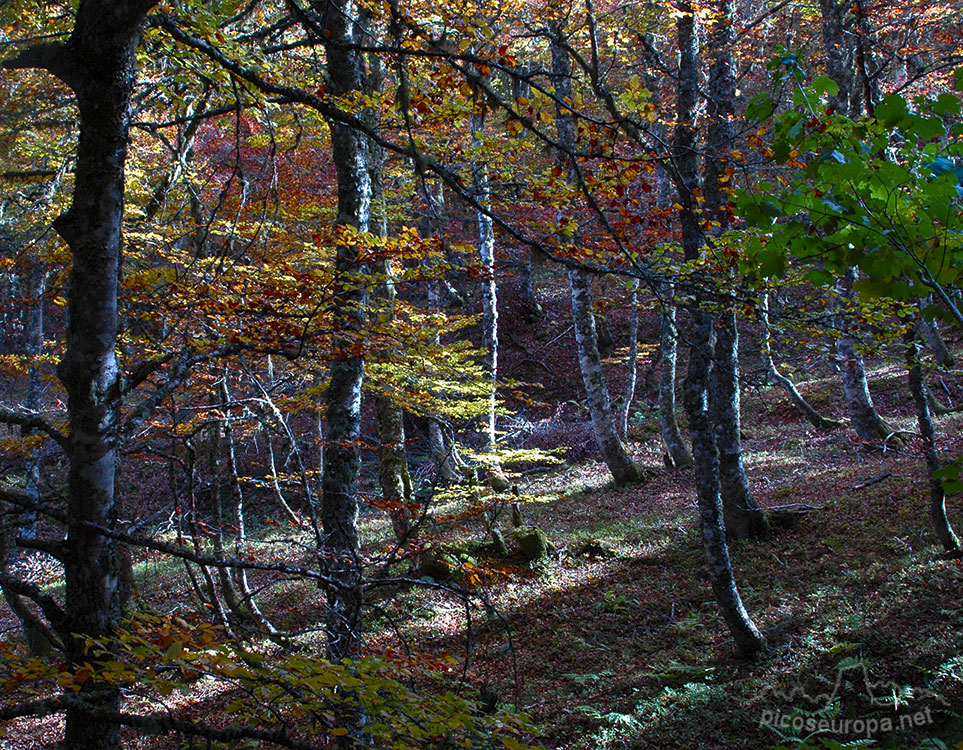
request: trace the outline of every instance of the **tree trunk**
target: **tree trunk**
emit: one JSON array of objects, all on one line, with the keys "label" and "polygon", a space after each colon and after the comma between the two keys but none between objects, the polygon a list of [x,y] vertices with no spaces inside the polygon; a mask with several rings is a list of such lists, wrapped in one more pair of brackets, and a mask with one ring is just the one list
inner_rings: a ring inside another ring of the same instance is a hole
[{"label": "tree trunk", "polygon": [[[404,543],[412,532],[412,508],[413,493],[408,465],[403,410],[387,396],[379,395],[375,399],[379,444],[379,481],[384,502],[387,506],[394,533],[399,545]],[[373,212],[371,231],[381,237],[388,235],[387,210],[384,192],[383,171],[384,151],[378,143],[368,141],[369,159],[368,168],[371,184]],[[395,282],[389,259],[383,259],[377,262],[375,269],[380,277],[374,293],[381,303],[381,311],[389,324],[393,321],[396,296]],[[385,74],[380,55],[368,55],[368,72],[366,87],[369,93],[380,93],[384,86]],[[368,117],[377,126],[378,112],[372,111]]]},{"label": "tree trunk", "polygon": [[684,386],[684,401],[692,437],[696,484],[701,529],[709,578],[716,602],[741,654],[750,658],[766,646],[765,639],[747,613],[738,590],[729,555],[718,470],[719,464],[707,399],[708,380],[711,368],[705,353],[711,350],[711,335],[712,317],[703,311],[692,310],[689,331],[692,343],[688,371]]},{"label": "tree trunk", "polygon": [[[428,441],[429,453],[434,469],[434,482],[443,485],[448,485],[458,481],[457,466],[454,443],[445,430],[445,426],[442,419],[436,416],[428,416]],[[422,181],[421,185],[426,211],[421,223],[421,232],[424,237],[441,236],[441,222],[445,204],[444,183],[439,179],[434,192],[427,181]],[[436,311],[442,309],[440,284],[437,279],[429,279],[427,288],[428,306],[429,310]],[[436,334],[431,342],[437,344],[439,339]]]},{"label": "tree trunk", "polygon": [[919,348],[914,335],[909,333],[906,342],[906,360],[908,368],[908,381],[915,404],[919,429],[927,471],[929,476],[928,481],[930,492],[930,515],[934,530],[939,541],[947,552],[958,556],[961,552],[961,545],[951,526],[946,513],[944,488],[941,480],[934,475],[942,468],[936,445],[934,428],[929,408],[926,387],[919,358]]},{"label": "tree trunk", "polygon": [[[117,296],[121,265],[125,166],[129,136],[131,98],[136,78],[136,50],[142,21],[156,0],[83,0],[78,7],[74,29],[66,43],[41,44],[2,64],[8,68],[46,67],[74,90],[80,121],[73,199],[70,208],[53,223],[56,230],[70,247],[72,262],[69,279],[66,348],[57,373],[67,392],[69,437],[66,449],[68,464],[68,527],[64,546],[65,592],[64,618],[59,628],[68,665],[79,666],[88,658],[85,640],[111,638],[120,612],[118,557],[115,544],[94,527],[114,528],[116,517],[115,479],[118,459],[118,431],[121,400],[120,375],[115,352],[118,324]],[[67,750],[114,750],[121,746],[119,727],[103,717],[94,718],[77,704],[67,710],[64,745]],[[95,686],[91,679],[78,694],[99,712],[111,713],[119,708],[119,690]]]},{"label": "tree trunk", "polygon": [[[233,428],[229,411],[230,397],[227,380],[228,374],[225,370],[220,386],[221,400],[221,408],[225,415],[223,422],[225,460],[225,473],[229,488],[231,525],[235,528],[234,557],[240,560],[247,559],[248,555],[246,535],[246,523],[245,500],[239,474]],[[264,633],[272,635],[278,633],[258,607],[248,581],[246,568],[237,568],[231,571],[226,568],[219,568],[222,578],[222,585],[228,585],[235,599],[231,604],[233,613],[244,621],[247,626],[260,628]]]},{"label": "tree trunk", "polygon": [[641,480],[640,471],[626,452],[616,429],[601,361],[596,344],[589,276],[587,272],[572,268],[568,273],[571,291],[573,318],[578,356],[595,438],[601,453],[617,486]]},{"label": "tree trunk", "polygon": [[[485,427],[485,441],[486,449],[490,454],[497,449],[496,415],[498,376],[498,326],[497,289],[494,258],[495,240],[492,218],[480,209],[476,214],[479,252],[482,272],[482,292],[484,364],[488,381],[488,404]],[[475,198],[482,207],[489,207],[491,197],[487,169],[483,163],[476,161],[473,165],[473,188]],[[502,472],[499,462],[493,459],[488,467],[489,481],[493,489],[500,492],[511,484]],[[475,111],[470,118],[472,146],[481,147],[484,124],[484,113]]]},{"label": "tree trunk", "polygon": [[[325,588],[328,602],[327,629],[329,657],[335,660],[353,656],[360,642],[362,577],[359,555],[358,521],[359,501],[357,486],[360,464],[361,401],[364,364],[362,353],[364,314],[364,291],[358,277],[363,271],[359,247],[347,241],[338,245],[335,267],[337,276],[333,317],[334,336],[329,386],[326,392],[327,447],[325,455],[321,519],[325,543],[323,553],[326,572],[335,582]],[[348,96],[363,91],[363,68],[361,54],[355,47],[364,35],[359,22],[360,11],[354,0],[331,0],[314,4],[324,20],[328,89],[333,97]],[[330,129],[338,189],[337,227],[351,228],[363,233],[369,229],[371,192],[366,138],[343,124],[331,122]]]},{"label": "tree trunk", "polygon": [[[624,448],[617,431],[599,354],[589,276],[586,271],[573,268],[568,271],[571,293],[574,328],[578,357],[596,442],[617,486],[641,480],[641,473]],[[558,102],[572,99],[570,59],[562,43],[562,31],[557,21],[549,21],[549,32],[552,37],[551,45],[555,94]],[[573,119],[567,109],[557,105],[556,119],[559,145],[569,154],[562,154],[565,160],[575,150],[575,132]]]},{"label": "tree trunk", "polygon": [[[684,401],[692,439],[700,522],[709,576],[715,599],[741,654],[751,656],[765,647],[765,640],[746,612],[737,588],[729,556],[719,483],[719,462],[711,420],[709,397],[713,324],[712,316],[700,308],[704,296],[697,288],[693,308],[690,312],[687,334],[690,344],[689,368],[684,387]],[[698,259],[702,246],[701,228],[695,212],[698,181],[698,162],[694,121],[698,88],[698,62],[694,12],[689,0],[681,0],[676,4],[680,60],[679,64],[678,113],[673,152],[676,184],[679,196],[683,251],[687,260]]]},{"label": "tree trunk", "polygon": [[526,317],[533,326],[537,324],[542,315],[543,311],[538,299],[538,292],[536,284],[536,273],[540,264],[537,252],[533,249],[529,249],[522,267],[521,292],[521,299],[523,303]]},{"label": "tree trunk", "polygon": [[638,364],[638,340],[639,318],[638,287],[638,280],[631,280],[631,306],[628,353],[628,372],[626,388],[622,410],[622,435],[628,437],[629,421],[636,391]]},{"label": "tree trunk", "polygon": [[[955,359],[948,349],[940,331],[936,320],[927,320],[921,314],[919,322],[919,328],[927,342],[928,348],[933,355],[936,363],[939,367],[953,367],[955,364]],[[920,303],[921,313],[924,306],[925,301],[921,299]]]},{"label": "tree trunk", "polygon": [[[497,293],[494,265],[494,234],[491,217],[479,210],[476,214],[478,233],[478,243],[482,274],[482,319],[484,354],[484,365],[489,382],[488,405],[485,428],[487,450],[493,450],[496,442],[496,416],[495,412],[497,384],[498,336]],[[482,207],[488,206],[490,198],[487,170],[482,163],[476,162],[472,169],[474,197]],[[473,112],[470,119],[472,146],[480,147],[485,115]]]},{"label": "tree trunk", "polygon": [[850,46],[846,42],[845,36],[844,15],[849,5],[835,0],[819,0],[822,22],[821,28],[824,51],[826,73],[839,87],[834,103],[843,115],[852,116],[858,109],[851,100],[853,76]]},{"label": "tree trunk", "polygon": [[[840,334],[837,344],[837,357],[846,404],[854,429],[863,440],[872,441],[885,439],[893,430],[879,415],[873,405],[865,375],[863,360],[856,347],[857,342],[851,331],[849,317],[854,298],[852,286],[856,278],[857,269],[851,268],[837,282],[837,324]],[[850,5],[832,0],[819,0],[822,19],[822,38],[826,61],[826,73],[839,87],[834,103],[848,116],[857,117],[862,111],[861,98],[855,91],[854,83],[852,46],[847,43],[844,16]]]},{"label": "tree trunk", "polygon": [[676,398],[677,350],[678,333],[676,323],[676,308],[673,300],[667,299],[661,315],[661,325],[660,346],[661,358],[659,366],[659,418],[662,437],[667,451],[668,459],[674,467],[680,468],[692,465],[693,458],[681,434],[676,417]]},{"label": "tree trunk", "polygon": [[873,442],[884,439],[893,433],[893,428],[880,417],[873,403],[866,378],[862,355],[857,351],[857,341],[850,329],[851,308],[855,299],[853,288],[857,272],[855,268],[850,268],[837,283],[837,325],[840,331],[840,335],[837,341],[837,357],[845,399],[853,427],[862,440]]},{"label": "tree trunk", "polygon": [[730,308],[719,314],[715,323],[715,341],[713,361],[709,379],[709,399],[719,461],[719,471],[726,527],[731,538],[736,539],[758,538],[768,532],[768,524],[764,513],[752,495],[742,460],[738,350],[738,331],[734,312]]},{"label": "tree trunk", "polygon": [[[46,267],[41,261],[30,265],[28,277],[30,305],[27,315],[25,336],[26,354],[30,361],[28,375],[28,387],[25,404],[29,412],[40,413],[42,391],[40,357],[43,349],[44,327],[44,299],[46,283]],[[26,463],[25,492],[30,500],[39,504],[42,457],[38,451],[30,455]],[[37,511],[32,510],[25,512],[18,536],[28,539],[34,538],[36,534]],[[20,434],[27,437],[32,431],[24,427]]]},{"label": "tree trunk", "polygon": [[[79,5],[74,30],[65,44],[41,44],[2,64],[8,68],[46,67],[74,90],[81,121],[72,206],[53,223],[56,230],[70,247],[72,259],[68,290],[68,320],[65,352],[57,370],[68,396],[68,527],[64,546],[65,602],[62,622],[57,623],[68,664],[78,666],[86,660],[86,638],[111,638],[120,612],[119,565],[115,544],[92,527],[114,528],[116,520],[115,480],[118,456],[118,430],[121,399],[120,375],[115,352],[118,323],[117,294],[121,267],[124,176],[130,121],[130,103],[135,81],[135,53],[142,21],[154,1],[124,2],[86,0]],[[64,745],[68,750],[112,750],[121,746],[118,726],[101,717],[95,718],[78,705],[67,709]],[[95,687],[92,680],[84,685],[79,696],[99,712],[113,713],[120,706],[118,689]]]},{"label": "tree trunk", "polygon": [[[742,460],[738,344],[738,331],[733,298],[725,299],[715,322],[715,343],[712,369],[709,380],[709,396],[719,462],[719,469],[726,524],[730,537],[737,539],[754,538],[766,533],[768,526],[765,515],[752,496]],[[716,17],[711,29],[708,44],[710,59],[707,144],[704,187],[706,214],[718,225],[711,232],[710,242],[716,245],[726,241],[722,238],[728,228],[730,209],[724,181],[729,151],[734,144],[735,88],[732,60],[734,13],[732,0],[715,0]],[[731,271],[727,275],[732,279],[734,275]]]}]

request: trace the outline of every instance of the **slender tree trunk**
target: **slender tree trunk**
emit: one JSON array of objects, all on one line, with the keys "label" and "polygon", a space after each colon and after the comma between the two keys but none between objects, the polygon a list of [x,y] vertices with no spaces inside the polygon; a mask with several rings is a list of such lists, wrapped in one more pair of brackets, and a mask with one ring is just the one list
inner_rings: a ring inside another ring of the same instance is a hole
[{"label": "slender tree trunk", "polygon": [[930,492],[930,515],[934,530],[939,541],[947,552],[958,556],[961,552],[961,545],[949,522],[946,512],[944,487],[941,480],[934,475],[942,468],[936,445],[935,433],[929,408],[926,387],[919,358],[919,348],[914,335],[909,333],[906,340],[906,360],[908,368],[908,382],[915,404],[919,429],[927,471],[929,476],[928,481]]},{"label": "slender tree trunk", "polygon": [[[412,509],[413,493],[408,465],[403,410],[389,398],[379,394],[375,399],[379,444],[379,478],[383,499],[388,507],[394,533],[399,544],[403,544],[412,531]],[[369,140],[369,174],[371,183],[373,212],[371,230],[380,237],[388,236],[387,208],[384,192],[383,169],[384,156],[382,146]],[[374,291],[381,305],[381,312],[389,324],[393,321],[396,296],[395,282],[389,259],[377,261],[375,269],[380,278]],[[384,87],[385,73],[380,56],[373,54],[368,56],[368,72],[366,87],[369,93],[380,93]],[[377,126],[378,113],[372,111],[368,118]]]},{"label": "slender tree trunk", "polygon": [[[229,413],[230,398],[226,371],[221,382],[221,405],[225,415],[223,425],[225,442],[226,474],[229,485],[231,504],[231,524],[235,527],[234,556],[239,560],[247,559],[247,554],[245,498],[239,475],[233,427]],[[231,571],[229,585],[235,597],[235,614],[240,616],[248,625],[257,627],[267,634],[273,635],[278,632],[260,610],[255,600],[244,567]],[[229,572],[227,568],[218,568],[227,577]]]},{"label": "slender tree trunk", "polygon": [[840,330],[840,335],[837,341],[837,357],[846,403],[852,424],[859,437],[867,441],[875,441],[887,438],[894,430],[878,413],[873,403],[866,377],[863,359],[857,348],[857,341],[850,329],[851,308],[855,300],[853,289],[857,271],[851,267],[837,283],[837,325]]},{"label": "slender tree trunk", "polygon": [[[211,397],[211,406],[219,408],[225,416],[211,424],[207,443],[210,480],[210,505],[208,511],[214,522],[214,532],[211,540],[214,556],[219,560],[225,560],[227,556],[226,542],[227,538],[226,530],[234,521],[230,516],[231,506],[227,504],[233,499],[234,486],[230,464],[225,459],[226,450],[225,443],[228,433],[227,401],[222,390],[219,398]],[[250,628],[254,623],[243,605],[243,596],[237,589],[231,570],[226,567],[216,567],[212,576],[216,576],[218,585],[211,593],[211,599],[223,597],[232,627]]]},{"label": "slender tree trunk", "polygon": [[839,86],[835,101],[836,106],[843,114],[853,115],[858,109],[850,99],[853,88],[853,76],[850,45],[846,44],[844,16],[849,4],[834,0],[818,0],[823,23],[821,27],[826,73]]},{"label": "slender tree trunk", "polygon": [[742,460],[738,352],[738,331],[734,313],[731,308],[718,315],[715,324],[715,340],[713,366],[709,378],[711,413],[719,459],[719,471],[726,526],[731,537],[735,539],[757,538],[768,532],[768,524],[764,513],[752,495]]},{"label": "slender tree trunk", "polygon": [[626,389],[622,411],[622,435],[628,437],[629,421],[636,392],[638,364],[638,340],[639,318],[638,285],[637,280],[631,280],[631,304],[628,356],[628,372]]},{"label": "slender tree trunk", "polygon": [[[932,354],[937,365],[941,367],[953,367],[955,363],[955,359],[949,350],[944,340],[940,331],[936,320],[928,320],[921,314],[919,322],[919,328],[926,340],[929,349]],[[927,301],[921,300],[920,305],[921,312]]]},{"label": "slender tree trunk", "polygon": [[[599,353],[589,276],[586,271],[573,268],[568,271],[572,302],[573,320],[579,361],[595,438],[603,458],[612,474],[616,484],[621,485],[642,480],[642,474],[626,451],[618,435]],[[562,31],[557,21],[549,21],[552,44],[553,75],[556,99],[561,102],[572,98],[570,59],[562,43]],[[559,145],[568,152],[562,158],[569,159],[575,148],[575,131],[572,115],[558,104],[556,117]]]},{"label": "slender tree trunk", "polygon": [[804,398],[790,379],[780,373],[775,364],[772,352],[771,337],[771,331],[769,323],[769,294],[767,290],[763,295],[759,313],[759,317],[762,330],[760,346],[764,362],[767,369],[767,375],[785,390],[796,408],[817,430],[824,431],[830,430],[840,427],[839,422],[821,416]]},{"label": "slender tree trunk", "polygon": [[[360,642],[362,581],[358,532],[360,452],[361,409],[364,360],[360,351],[363,341],[364,313],[364,292],[358,276],[364,271],[357,244],[339,243],[336,260],[336,300],[332,323],[335,331],[329,384],[326,394],[327,447],[325,456],[321,518],[325,542],[325,569],[334,582],[326,588],[328,604],[327,629],[329,657],[335,660],[353,656]],[[359,21],[360,10],[354,0],[331,0],[314,4],[325,23],[328,90],[334,96],[347,96],[363,91],[362,53],[355,46],[364,40]],[[336,225],[366,233],[369,228],[371,193],[366,138],[343,124],[331,123],[330,128],[338,188],[338,213]]]},{"label": "slender tree trunk", "polygon": [[855,63],[858,85],[854,87],[854,92],[858,97],[856,106],[859,110],[869,113],[873,112],[879,100],[878,83],[875,76],[871,75],[869,70],[872,54],[870,47],[870,36],[871,32],[869,16],[863,0],[857,0],[850,6],[855,16]]},{"label": "slender tree trunk", "polygon": [[[486,444],[488,450],[494,449],[496,442],[496,413],[498,338],[497,289],[495,278],[494,259],[495,238],[491,218],[481,210],[476,213],[478,233],[478,242],[482,273],[482,311],[483,343],[485,351],[484,364],[489,382],[488,407],[485,426]],[[475,198],[481,206],[487,206],[490,198],[487,169],[480,161],[473,165],[473,186]],[[480,147],[485,115],[476,112],[471,115],[471,134],[473,146]]]},{"label": "slender tree trunk", "polygon": [[[484,364],[488,381],[488,404],[485,427],[486,450],[491,453],[497,449],[496,416],[498,377],[498,328],[497,287],[495,275],[495,238],[492,218],[482,210],[476,213],[478,232],[478,242],[482,273],[482,292]],[[476,200],[483,207],[489,207],[491,195],[487,167],[477,160],[473,167],[473,188]],[[506,490],[510,485],[497,460],[493,460],[488,468],[490,485],[497,492]],[[484,112],[474,112],[470,118],[472,144],[476,147],[481,146],[484,126]]]},{"label": "slender tree trunk", "polygon": [[[711,420],[709,398],[713,324],[712,316],[700,308],[704,296],[698,291],[689,317],[687,335],[690,342],[689,368],[684,387],[684,400],[692,441],[701,529],[709,576],[716,602],[741,654],[751,656],[765,647],[765,639],[748,616],[740,597],[729,557],[719,480],[719,462]],[[694,121],[698,84],[698,61],[694,11],[689,0],[680,0],[676,3],[679,46],[680,52],[677,125],[674,140],[675,178],[679,195],[683,250],[688,261],[698,258],[703,244],[699,221],[695,213],[698,182],[698,162]]]},{"label": "slender tree trunk", "polygon": [[[28,375],[28,387],[25,406],[30,411],[36,413],[40,411],[42,394],[41,373],[39,358],[42,353],[44,332],[44,298],[46,283],[46,269],[43,263],[39,262],[31,265],[28,276],[30,304],[27,315],[26,336],[26,354],[30,361]],[[38,453],[33,453],[28,459],[26,467],[25,492],[30,500],[36,503],[40,501],[40,489],[42,456]],[[31,539],[36,535],[37,512],[33,510],[25,512],[19,535],[24,538]],[[23,429],[21,434],[25,437],[32,432],[28,429]]]},{"label": "slender tree trunk", "polygon": [[543,311],[538,299],[538,292],[536,284],[536,273],[540,263],[538,254],[534,249],[530,249],[523,264],[521,286],[521,297],[526,315],[531,323],[535,324],[541,318]]},{"label": "slender tree trunk", "polygon": [[[727,531],[735,539],[755,538],[766,533],[768,526],[764,513],[752,496],[742,459],[738,345],[739,341],[734,299],[728,297],[716,317],[713,365],[709,381],[711,411],[719,459],[719,470]],[[729,151],[734,144],[735,84],[732,60],[734,13],[732,0],[715,0],[716,16],[712,25],[708,42],[710,59],[706,172],[704,183],[705,211],[719,225],[710,234],[713,245],[720,243],[729,223],[729,199],[724,187],[724,180]],[[734,273],[728,274],[734,282]]]},{"label": "slender tree trunk", "polygon": [[573,320],[579,361],[595,438],[601,453],[617,486],[641,480],[640,471],[626,452],[617,432],[601,361],[595,342],[595,332],[589,274],[583,270],[571,269],[568,273],[572,298]]},{"label": "slender tree trunk", "polygon": [[661,355],[659,366],[659,418],[662,437],[667,451],[668,461],[675,467],[681,468],[692,465],[693,458],[681,434],[676,415],[677,337],[676,308],[672,299],[667,299],[661,315],[660,351]]},{"label": "slender tree trunk", "polygon": [[[691,453],[680,431],[677,419],[676,398],[678,332],[674,287],[667,283],[663,288],[663,305],[660,316],[659,409],[660,430],[666,449],[666,464],[680,468],[690,466],[694,462]],[[661,161],[656,168],[656,202],[659,207],[666,208],[673,203],[673,181],[671,172]],[[664,123],[659,122],[654,125],[656,136],[663,144],[667,139],[667,129]]]},{"label": "slender tree trunk", "polygon": [[708,572],[715,599],[740,652],[745,656],[752,656],[765,647],[765,639],[747,613],[738,590],[729,555],[718,470],[719,463],[707,400],[708,379],[711,371],[710,363],[704,353],[710,350],[712,316],[702,311],[693,309],[689,329],[692,340],[689,368],[684,386],[684,402],[692,436],[700,522]]},{"label": "slender tree trunk", "polygon": [[[441,485],[448,485],[458,481],[457,466],[454,443],[446,433],[443,421],[438,416],[428,416],[428,441],[429,453],[434,469],[434,480]],[[439,180],[434,191],[426,181],[422,183],[422,195],[426,208],[426,213],[422,221],[422,235],[426,237],[439,236],[442,216],[444,212],[445,200],[443,183]],[[429,309],[435,311],[442,309],[440,283],[436,278],[428,281],[427,293]],[[433,343],[438,343],[438,336],[433,336]]]}]

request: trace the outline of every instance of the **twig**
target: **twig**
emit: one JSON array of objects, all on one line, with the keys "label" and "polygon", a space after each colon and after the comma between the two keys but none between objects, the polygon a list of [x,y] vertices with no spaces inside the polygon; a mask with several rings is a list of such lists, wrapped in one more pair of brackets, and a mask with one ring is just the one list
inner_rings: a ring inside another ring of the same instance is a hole
[{"label": "twig", "polygon": [[885,472],[885,473],[861,483],[855,485],[850,489],[853,491],[862,489],[883,481],[888,478],[895,476],[890,472]]}]

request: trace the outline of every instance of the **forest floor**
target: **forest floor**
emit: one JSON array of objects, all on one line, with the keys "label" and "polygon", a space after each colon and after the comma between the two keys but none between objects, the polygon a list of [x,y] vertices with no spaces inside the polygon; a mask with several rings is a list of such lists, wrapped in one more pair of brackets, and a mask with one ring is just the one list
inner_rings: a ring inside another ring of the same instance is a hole
[{"label": "forest floor", "polygon": [[[556,548],[545,558],[529,564],[518,554],[503,559],[480,554],[474,545],[487,538],[479,518],[440,530],[448,550],[471,549],[474,576],[463,585],[495,608],[487,611],[474,599],[470,632],[462,599],[440,589],[416,589],[378,603],[382,615],[368,623],[374,643],[386,644],[402,636],[422,653],[454,655],[459,664],[450,687],[475,698],[483,687],[497,694],[501,705],[528,714],[539,731],[528,740],[554,749],[697,748],[741,749],[855,746],[897,748],[963,748],[963,563],[943,558],[929,527],[926,474],[916,443],[866,446],[847,427],[819,434],[797,417],[778,388],[758,388],[745,395],[745,462],[756,498],[771,513],[773,531],[766,539],[732,545],[732,556],[745,607],[768,637],[770,650],[752,662],[738,658],[711,596],[699,536],[691,470],[666,470],[652,414],[638,414],[630,431],[635,458],[650,471],[645,483],[621,489],[613,488],[603,465],[591,461],[521,476],[518,487],[523,524],[542,529]],[[872,380],[879,409],[900,429],[915,432],[900,368],[876,368]],[[181,567],[143,562],[151,579],[151,608],[170,612],[189,600]],[[44,747],[57,730],[55,719],[20,721],[0,745],[9,748]],[[273,606],[286,608],[291,625],[304,628],[323,605],[319,594],[305,589],[281,594]],[[828,378],[801,383],[802,391],[831,416],[840,416],[837,381]],[[950,414],[937,422],[941,446],[948,457],[963,453],[963,414]],[[388,532],[384,515],[373,511],[364,517],[368,540]],[[951,520],[963,531],[963,513],[958,495],[949,497]],[[963,382],[949,381],[943,396],[963,401]],[[175,740],[155,738],[132,746],[178,748]],[[508,510],[497,521],[511,540]],[[206,709],[216,713],[225,704],[215,697]],[[204,697],[185,693],[178,702]]]},{"label": "forest floor", "polygon": [[[475,682],[493,685],[545,731],[539,742],[554,748],[743,748],[802,747],[862,740],[859,746],[897,748],[963,748],[963,563],[944,558],[929,527],[927,477],[916,445],[866,446],[847,427],[820,435],[798,419],[778,389],[764,389],[746,398],[745,462],[757,501],[769,510],[773,528],[767,539],[732,544],[732,557],[745,607],[770,640],[769,653],[751,662],[739,659],[712,598],[699,537],[691,472],[664,469],[658,439],[636,443],[636,456],[653,474],[642,486],[613,488],[603,466],[589,463],[541,476],[522,488],[524,522],[544,529],[557,548],[553,556],[491,588],[489,595],[511,627],[478,627],[470,671]],[[465,638],[457,610],[425,610],[421,639],[434,638],[438,649],[456,651]],[[903,373],[878,370],[872,382],[881,409],[899,429],[915,432],[913,416],[897,411]],[[963,415],[949,415],[938,422],[946,455],[963,452]],[[802,384],[803,392],[821,405],[839,403],[836,381],[829,379]],[[951,520],[963,528],[959,495],[949,497]]]}]

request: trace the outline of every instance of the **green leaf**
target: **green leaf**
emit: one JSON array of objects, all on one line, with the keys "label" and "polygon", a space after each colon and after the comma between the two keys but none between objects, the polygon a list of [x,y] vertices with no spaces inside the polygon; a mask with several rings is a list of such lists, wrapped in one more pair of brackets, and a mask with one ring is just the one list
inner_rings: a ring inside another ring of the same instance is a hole
[{"label": "green leaf", "polygon": [[776,248],[775,250],[768,250],[759,256],[758,260],[759,264],[759,273],[764,277],[781,277],[785,271],[785,254]]},{"label": "green leaf", "polygon": [[818,94],[827,94],[830,96],[835,96],[838,94],[839,90],[838,84],[829,77],[824,75],[817,78],[812,85],[813,90]]},{"label": "green leaf", "polygon": [[812,269],[806,273],[805,278],[807,281],[815,286],[827,286],[834,283],[837,277],[821,269]]},{"label": "green leaf", "polygon": [[774,109],[772,98],[766,94],[761,94],[752,98],[745,109],[745,118],[753,120],[765,120],[772,116]]},{"label": "green leaf", "polygon": [[948,93],[944,93],[939,95],[933,106],[933,112],[938,115],[943,116],[958,116],[961,112],[961,103],[959,97]]},{"label": "green leaf", "polygon": [[876,108],[875,117],[887,127],[892,127],[902,120],[909,112],[906,101],[903,97],[896,94],[892,94],[885,97],[881,103]]},{"label": "green leaf", "polygon": [[791,149],[791,146],[787,140],[778,140],[773,145],[774,160],[778,163],[784,163],[788,160]]}]

